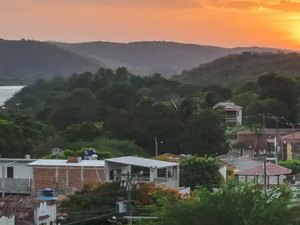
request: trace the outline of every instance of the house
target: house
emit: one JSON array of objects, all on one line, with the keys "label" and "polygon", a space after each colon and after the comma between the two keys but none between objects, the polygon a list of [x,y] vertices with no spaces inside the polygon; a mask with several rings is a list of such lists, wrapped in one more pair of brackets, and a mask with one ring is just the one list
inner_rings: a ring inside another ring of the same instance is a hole
[{"label": "house", "polygon": [[[287,143],[291,143],[293,139],[293,133],[296,134],[300,131],[299,129],[294,129],[284,128],[278,129],[264,128],[266,129],[247,130],[238,132],[237,137],[239,143],[242,143],[250,149],[252,149],[256,152],[267,150],[273,152],[274,150],[274,137],[277,137],[278,146],[277,152],[281,152],[280,151],[281,148],[285,148],[285,144]],[[295,137],[298,135],[294,135],[294,139],[296,146],[298,146],[296,143],[300,142],[298,137]]]},{"label": "house", "polygon": [[83,187],[83,185],[88,184],[102,183],[105,182],[104,169],[104,160],[81,160],[81,157],[70,157],[66,160],[50,159],[40,159],[35,161],[28,164],[32,169],[33,174],[32,177],[32,189],[33,193],[45,188],[50,188],[54,189],[58,193],[71,193]]},{"label": "house", "polygon": [[121,179],[125,179],[127,175],[136,181],[146,182],[153,183],[156,185],[162,185],[171,188],[179,188],[179,163],[162,161],[158,160],[144,158],[131,156],[124,156],[126,157],[111,158],[105,160],[105,180],[108,182]]},{"label": "house", "polygon": [[[29,196],[16,196],[10,195],[0,199],[0,217],[5,218],[3,217],[14,219],[10,224],[23,225],[31,224],[44,225],[52,225],[56,224],[57,207],[57,203],[56,199],[44,201],[45,200],[39,200],[38,198]],[[0,224],[2,225],[2,222],[0,218]]]},{"label": "house", "polygon": [[27,164],[32,162],[36,160],[35,159],[31,159],[27,154],[26,157],[21,159],[19,158],[0,158],[0,162],[1,180],[0,178],[2,196],[3,198],[5,194],[25,194],[30,195],[31,193],[32,169],[32,168],[27,165]]},{"label": "house", "polygon": [[218,109],[220,108],[224,110],[225,116],[225,122],[230,126],[234,126],[241,125],[242,123],[242,107],[234,104],[233,102],[219,102],[212,108],[214,109]]},{"label": "house", "polygon": [[[291,160],[294,158],[299,158],[300,154],[299,148],[300,144],[300,132],[292,130],[292,132],[286,135],[279,136],[276,144],[279,146],[279,147],[276,152],[277,157],[282,160]],[[266,140],[268,144],[275,145],[275,140],[274,138],[270,138]],[[282,149],[283,151],[280,150]]]}]

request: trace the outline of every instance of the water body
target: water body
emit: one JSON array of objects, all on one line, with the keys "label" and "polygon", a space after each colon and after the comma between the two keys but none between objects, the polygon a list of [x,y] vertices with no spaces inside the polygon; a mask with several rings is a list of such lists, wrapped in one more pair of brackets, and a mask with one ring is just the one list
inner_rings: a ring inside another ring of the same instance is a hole
[{"label": "water body", "polygon": [[4,105],[4,103],[12,97],[24,87],[25,86],[0,86],[0,106]]}]

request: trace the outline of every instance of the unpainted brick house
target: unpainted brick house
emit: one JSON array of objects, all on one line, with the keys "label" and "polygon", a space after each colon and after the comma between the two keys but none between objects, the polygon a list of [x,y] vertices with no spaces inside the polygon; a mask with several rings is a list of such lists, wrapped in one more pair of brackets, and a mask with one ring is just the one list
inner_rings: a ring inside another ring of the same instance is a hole
[{"label": "unpainted brick house", "polygon": [[58,193],[71,193],[81,188],[87,184],[94,184],[101,183],[105,182],[104,167],[104,160],[81,160],[81,157],[71,157],[66,160],[40,159],[28,164],[32,169],[33,172],[32,177],[32,189],[33,193],[37,193],[44,188],[50,188],[54,189]]}]

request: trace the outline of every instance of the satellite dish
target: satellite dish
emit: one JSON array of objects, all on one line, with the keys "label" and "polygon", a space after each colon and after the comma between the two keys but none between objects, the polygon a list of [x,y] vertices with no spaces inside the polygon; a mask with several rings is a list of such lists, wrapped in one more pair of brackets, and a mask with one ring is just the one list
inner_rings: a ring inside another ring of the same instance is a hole
[{"label": "satellite dish", "polygon": [[56,159],[58,155],[62,153],[63,150],[57,147],[53,147],[51,150],[52,154],[55,155]]}]

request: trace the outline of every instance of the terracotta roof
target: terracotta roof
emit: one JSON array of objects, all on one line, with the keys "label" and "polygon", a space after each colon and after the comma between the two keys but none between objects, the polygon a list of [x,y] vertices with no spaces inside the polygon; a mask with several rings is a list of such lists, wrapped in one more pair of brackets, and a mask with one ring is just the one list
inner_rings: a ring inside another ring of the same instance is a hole
[{"label": "terracotta roof", "polygon": [[[278,133],[280,135],[284,135],[291,134],[293,130],[289,128],[282,128],[277,130],[275,129],[270,128],[266,128],[263,130],[264,129],[259,129],[259,134],[270,135],[276,135]],[[255,131],[251,130],[245,130],[247,131],[242,131],[238,132],[238,135],[254,135],[255,133]],[[296,130],[295,128],[295,133],[300,131],[298,127]]]},{"label": "terracotta roof", "polygon": [[[300,132],[295,132],[293,133],[292,133],[285,135],[279,138],[282,140],[289,143],[300,143]],[[270,143],[274,143],[274,138],[271,138],[266,140],[268,141],[266,142]]]},{"label": "terracotta roof", "polygon": [[[266,166],[266,172],[267,176],[276,176],[289,174],[292,172],[291,170],[281,166],[271,163],[267,163]],[[263,164],[256,167],[243,170],[238,172],[237,175],[258,176],[264,176],[264,166]]]}]

